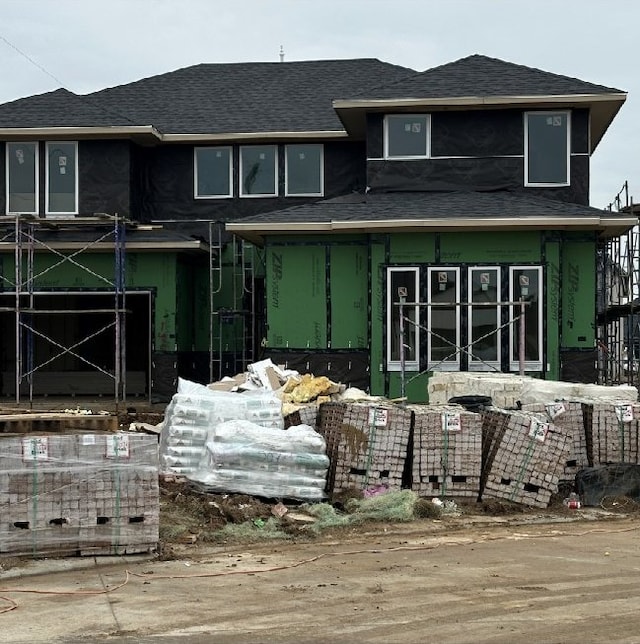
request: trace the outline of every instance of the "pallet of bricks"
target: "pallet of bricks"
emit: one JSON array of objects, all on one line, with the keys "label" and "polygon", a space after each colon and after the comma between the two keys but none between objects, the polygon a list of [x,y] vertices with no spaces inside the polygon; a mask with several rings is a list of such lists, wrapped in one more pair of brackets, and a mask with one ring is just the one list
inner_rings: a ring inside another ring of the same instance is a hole
[{"label": "pallet of bricks", "polygon": [[480,490],[482,447],[482,414],[466,411],[463,407],[450,405],[426,406],[413,405],[409,407],[414,413],[412,463],[412,489],[420,496],[430,496],[478,499]]},{"label": "pallet of bricks", "polygon": [[331,497],[343,491],[354,490],[365,492],[371,489],[383,489],[396,492],[402,488],[412,423],[412,412],[406,408],[380,403],[325,403],[320,406],[317,431],[325,438],[330,464],[327,480],[327,494]]},{"label": "pallet of bricks", "polygon": [[567,430],[550,423],[545,415],[529,412],[494,409],[483,411],[483,465],[481,485],[482,499],[497,498],[536,507],[548,507],[552,496],[558,491],[558,483],[563,475],[570,452],[572,438]]},{"label": "pallet of bricks", "polygon": [[146,552],[156,548],[159,534],[158,454],[157,437],[145,434],[106,433],[5,435],[0,437],[0,554],[41,556],[47,554],[120,554]]},{"label": "pallet of bricks", "polygon": [[602,402],[584,403],[583,408],[587,433],[588,460],[590,466],[595,466],[622,463],[639,464],[640,404],[627,401],[619,402]]},{"label": "pallet of bricks", "polygon": [[578,401],[560,400],[547,403],[530,403],[522,406],[523,411],[540,414],[557,427],[567,432],[570,436],[568,457],[559,482],[573,483],[578,472],[589,465],[587,445],[587,432],[585,424],[584,404]]}]

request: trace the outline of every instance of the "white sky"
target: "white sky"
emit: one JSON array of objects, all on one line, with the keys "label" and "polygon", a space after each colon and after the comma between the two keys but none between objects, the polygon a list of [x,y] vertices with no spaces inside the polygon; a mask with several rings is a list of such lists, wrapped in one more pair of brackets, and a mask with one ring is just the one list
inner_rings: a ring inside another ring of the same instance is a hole
[{"label": "white sky", "polygon": [[[640,22],[640,2],[633,0],[234,0],[0,0],[0,103],[64,86],[75,93],[89,92],[203,62],[278,61],[281,44],[288,60],[372,57],[419,71],[477,53],[628,91],[628,99],[591,159],[591,205],[603,208],[609,204],[627,180],[631,197],[640,185],[636,167],[640,137],[640,87],[639,54],[633,33]],[[10,46],[6,40],[58,79],[58,83]],[[634,199],[640,201],[640,188]]]}]

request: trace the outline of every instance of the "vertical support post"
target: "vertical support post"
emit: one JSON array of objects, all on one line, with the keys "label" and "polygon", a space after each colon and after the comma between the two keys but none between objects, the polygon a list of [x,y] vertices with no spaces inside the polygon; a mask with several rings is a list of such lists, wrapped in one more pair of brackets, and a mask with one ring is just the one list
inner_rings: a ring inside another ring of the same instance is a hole
[{"label": "vertical support post", "polygon": [[525,321],[525,300],[521,297],[519,298],[520,304],[519,327],[519,375],[524,376],[525,374],[525,340],[526,336]]},{"label": "vertical support post", "polygon": [[405,357],[405,332],[404,309],[404,305],[406,301],[406,297],[401,293],[399,293],[399,315],[400,357],[401,379],[401,398],[405,398],[406,394],[406,380]]},{"label": "vertical support post", "polygon": [[[27,278],[28,306],[31,311],[35,310],[34,281],[35,241],[35,225],[29,222],[27,225],[28,236],[27,257]],[[29,313],[28,318],[27,339],[27,379],[29,387],[29,399],[30,409],[33,405],[34,356],[34,335],[33,331],[34,317],[33,313]]]},{"label": "vertical support post", "polygon": [[15,246],[14,255],[15,263],[14,267],[15,287],[15,349],[16,353],[15,358],[15,397],[16,403],[20,403],[20,389],[22,370],[21,324],[20,298],[22,279],[22,245],[20,214],[17,214],[15,218]]},{"label": "vertical support post", "polygon": [[114,281],[115,301],[115,367],[114,371],[115,387],[115,407],[117,413],[121,396],[123,403],[126,399],[126,374],[125,323],[125,268],[124,255],[125,233],[120,216],[116,213],[114,218],[115,254],[115,277]]}]

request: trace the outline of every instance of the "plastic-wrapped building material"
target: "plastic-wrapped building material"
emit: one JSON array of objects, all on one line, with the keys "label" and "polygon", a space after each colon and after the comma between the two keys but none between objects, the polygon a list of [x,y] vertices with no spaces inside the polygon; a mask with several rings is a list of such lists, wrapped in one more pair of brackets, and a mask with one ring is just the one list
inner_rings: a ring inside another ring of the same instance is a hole
[{"label": "plastic-wrapped building material", "polygon": [[245,420],[233,420],[219,424],[212,428],[206,446],[206,451],[199,468],[186,476],[209,491],[247,494],[272,498],[289,498],[305,500],[319,500],[323,498],[329,462],[323,437],[312,428],[305,425],[293,426],[286,430],[265,428]]},{"label": "plastic-wrapped building material", "polygon": [[281,400],[271,391],[263,390],[234,393],[213,391],[201,385],[181,380],[179,391],[173,397],[166,410],[161,434],[160,449],[160,468],[162,472],[186,475],[194,471],[198,466],[205,452],[205,447],[210,431],[221,423],[232,420],[245,420],[258,424],[262,427],[284,429]]},{"label": "plastic-wrapped building material", "polygon": [[150,551],[157,546],[159,532],[158,445],[156,437],[145,434],[119,433],[99,434],[77,434],[33,435],[0,437],[0,552],[18,555],[73,554],[125,554]]}]

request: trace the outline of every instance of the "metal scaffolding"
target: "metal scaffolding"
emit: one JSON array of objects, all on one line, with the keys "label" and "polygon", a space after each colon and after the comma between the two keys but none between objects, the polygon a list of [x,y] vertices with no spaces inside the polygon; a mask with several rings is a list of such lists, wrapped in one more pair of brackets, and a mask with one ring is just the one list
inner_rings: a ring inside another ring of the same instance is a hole
[{"label": "metal scaffolding", "polygon": [[[35,395],[41,394],[34,385],[36,374],[60,358],[69,356],[112,379],[116,407],[126,400],[126,283],[125,278],[126,220],[118,215],[101,215],[63,219],[43,219],[30,215],[18,214],[0,218],[0,245],[14,246],[14,275],[0,274],[1,291],[13,294],[13,306],[0,308],[0,312],[15,315],[15,399],[19,404],[25,388],[31,405]],[[66,263],[91,276],[101,285],[99,294],[112,295],[113,308],[53,308],[41,305],[43,301],[49,301],[56,290],[41,287],[44,280]],[[39,328],[38,321],[46,317],[84,316],[88,314],[106,315],[108,321],[100,328],[78,339],[69,345]],[[111,330],[114,336],[114,357],[112,369],[106,368],[82,353],[87,342]],[[81,255],[87,251],[106,250],[114,252],[114,275],[102,275],[83,263]],[[37,340],[45,343],[51,353],[45,356],[39,355],[36,346]],[[47,262],[36,263],[36,257],[47,256]],[[81,237],[83,241],[73,241],[74,237]]]},{"label": "metal scaffolding", "polygon": [[[640,228],[636,225],[620,237],[607,240],[598,248],[597,295],[598,319],[598,365],[599,383],[608,385],[623,384],[640,385],[639,367],[640,361]],[[628,215],[635,216],[640,215],[640,206],[634,203],[626,181],[620,190],[608,207],[612,211],[623,212]]]}]

